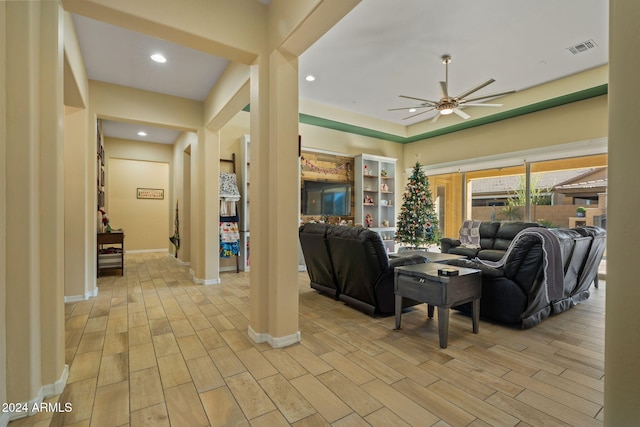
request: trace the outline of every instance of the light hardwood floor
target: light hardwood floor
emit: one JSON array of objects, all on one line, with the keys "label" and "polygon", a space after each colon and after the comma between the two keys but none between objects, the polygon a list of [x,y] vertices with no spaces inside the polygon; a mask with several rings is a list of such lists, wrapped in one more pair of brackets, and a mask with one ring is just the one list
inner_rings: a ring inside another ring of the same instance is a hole
[{"label": "light hardwood floor", "polygon": [[605,284],[603,280],[587,302],[525,331],[481,321],[479,335],[472,334],[470,318],[453,312],[451,318],[448,349],[438,348],[437,319],[427,320],[425,304],[403,315],[403,330],[394,331],[394,317],[372,318],[310,289],[306,273],[299,273],[301,343],[280,350],[248,339],[249,294],[248,273],[221,273],[222,285],[206,286],[193,284],[187,269],[165,254],[127,254],[125,276],[109,276],[98,279],[99,295],[89,301],[66,304],[66,357],[71,371],[63,394],[47,400],[73,404],[71,413],[45,413],[13,422],[9,426],[207,426],[443,426],[602,426],[603,392]]}]

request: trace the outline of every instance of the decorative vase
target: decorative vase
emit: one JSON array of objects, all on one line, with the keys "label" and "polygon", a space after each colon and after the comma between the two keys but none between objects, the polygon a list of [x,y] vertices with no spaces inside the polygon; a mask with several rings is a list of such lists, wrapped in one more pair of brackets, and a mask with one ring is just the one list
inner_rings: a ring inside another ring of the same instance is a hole
[{"label": "decorative vase", "polygon": [[111,233],[112,230],[110,224],[111,223],[107,223],[106,227],[106,231],[107,233]]}]

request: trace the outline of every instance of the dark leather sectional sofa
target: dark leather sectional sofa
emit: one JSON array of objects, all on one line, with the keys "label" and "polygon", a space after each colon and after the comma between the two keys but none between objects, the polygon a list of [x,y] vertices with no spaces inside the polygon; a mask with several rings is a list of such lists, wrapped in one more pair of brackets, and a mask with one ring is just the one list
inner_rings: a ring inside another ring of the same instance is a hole
[{"label": "dark leather sectional sofa", "polygon": [[505,254],[514,237],[523,229],[531,227],[541,227],[540,224],[533,222],[522,222],[518,221],[506,222],[490,221],[492,222],[482,222],[479,227],[480,239],[480,248],[472,248],[461,246],[461,240],[453,238],[441,238],[441,252],[465,256],[469,259],[477,258],[490,261],[499,261]]},{"label": "dark leather sectional sofa", "polygon": [[[405,257],[389,259],[379,234],[366,228],[315,223],[307,223],[300,227],[299,236],[311,287],[370,315],[384,315],[393,314],[395,298],[394,291],[394,277],[393,270],[395,266],[417,264],[427,262],[422,255],[412,255]],[[417,304],[417,302],[406,298],[402,300],[406,307]]]},{"label": "dark leather sectional sofa", "polygon": [[[558,264],[562,268],[561,283],[552,285],[561,287],[562,293],[554,298],[549,298],[548,288],[544,283],[544,272],[545,260],[542,240],[534,234],[523,236],[511,242],[512,247],[502,266],[498,267],[490,267],[472,259],[449,261],[453,265],[481,269],[482,276],[481,316],[495,321],[517,325],[525,329],[536,325],[553,313],[560,313],[587,299],[591,283],[597,282],[598,266],[602,258],[605,246],[605,231],[597,227],[581,227],[574,229],[552,229],[548,231],[558,238],[559,247]],[[490,248],[495,248],[495,239],[492,247],[487,236],[482,236],[483,230],[495,230],[489,223],[480,225],[481,238],[483,249],[478,250],[477,255],[469,254],[469,258],[474,258]],[[471,313],[471,307],[467,305],[455,307],[466,313]],[[448,247],[443,244],[449,253],[458,253],[456,245]],[[510,224],[505,222],[498,230]],[[499,236],[496,231],[492,236]]]}]

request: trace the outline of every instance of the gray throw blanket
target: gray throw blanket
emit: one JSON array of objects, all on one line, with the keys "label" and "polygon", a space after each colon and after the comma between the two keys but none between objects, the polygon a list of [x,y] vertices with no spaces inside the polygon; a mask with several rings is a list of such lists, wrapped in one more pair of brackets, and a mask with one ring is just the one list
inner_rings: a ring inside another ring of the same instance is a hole
[{"label": "gray throw blanket", "polygon": [[481,260],[475,257],[474,261],[493,267],[498,268],[504,265],[516,243],[522,236],[531,235],[537,236],[542,243],[542,247],[544,255],[544,276],[545,294],[548,302],[556,301],[562,299],[564,286],[564,274],[559,242],[557,236],[551,231],[545,228],[535,227],[531,227],[522,230],[515,236],[504,256],[498,261],[493,261]]}]

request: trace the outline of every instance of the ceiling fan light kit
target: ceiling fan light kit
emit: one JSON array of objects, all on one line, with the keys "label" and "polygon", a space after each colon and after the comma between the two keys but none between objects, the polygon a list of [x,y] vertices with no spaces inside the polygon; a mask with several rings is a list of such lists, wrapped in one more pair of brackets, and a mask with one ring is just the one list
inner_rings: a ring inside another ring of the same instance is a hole
[{"label": "ceiling fan light kit", "polygon": [[417,106],[389,109],[388,111],[408,110],[413,113],[419,109],[427,109],[404,118],[406,120],[431,111],[436,111],[437,113],[432,120],[433,123],[442,115],[449,115],[453,113],[466,120],[471,117],[459,108],[468,106],[481,107],[501,107],[503,104],[489,104],[474,102],[514,93],[514,90],[486,95],[473,98],[467,98],[467,97],[494,82],[493,78],[470,89],[455,97],[450,97],[448,93],[448,66],[451,61],[451,55],[442,55],[442,62],[445,66],[445,81],[440,81],[441,93],[441,97],[439,101],[435,101],[411,96],[399,95],[399,97],[419,101],[422,103]]}]

